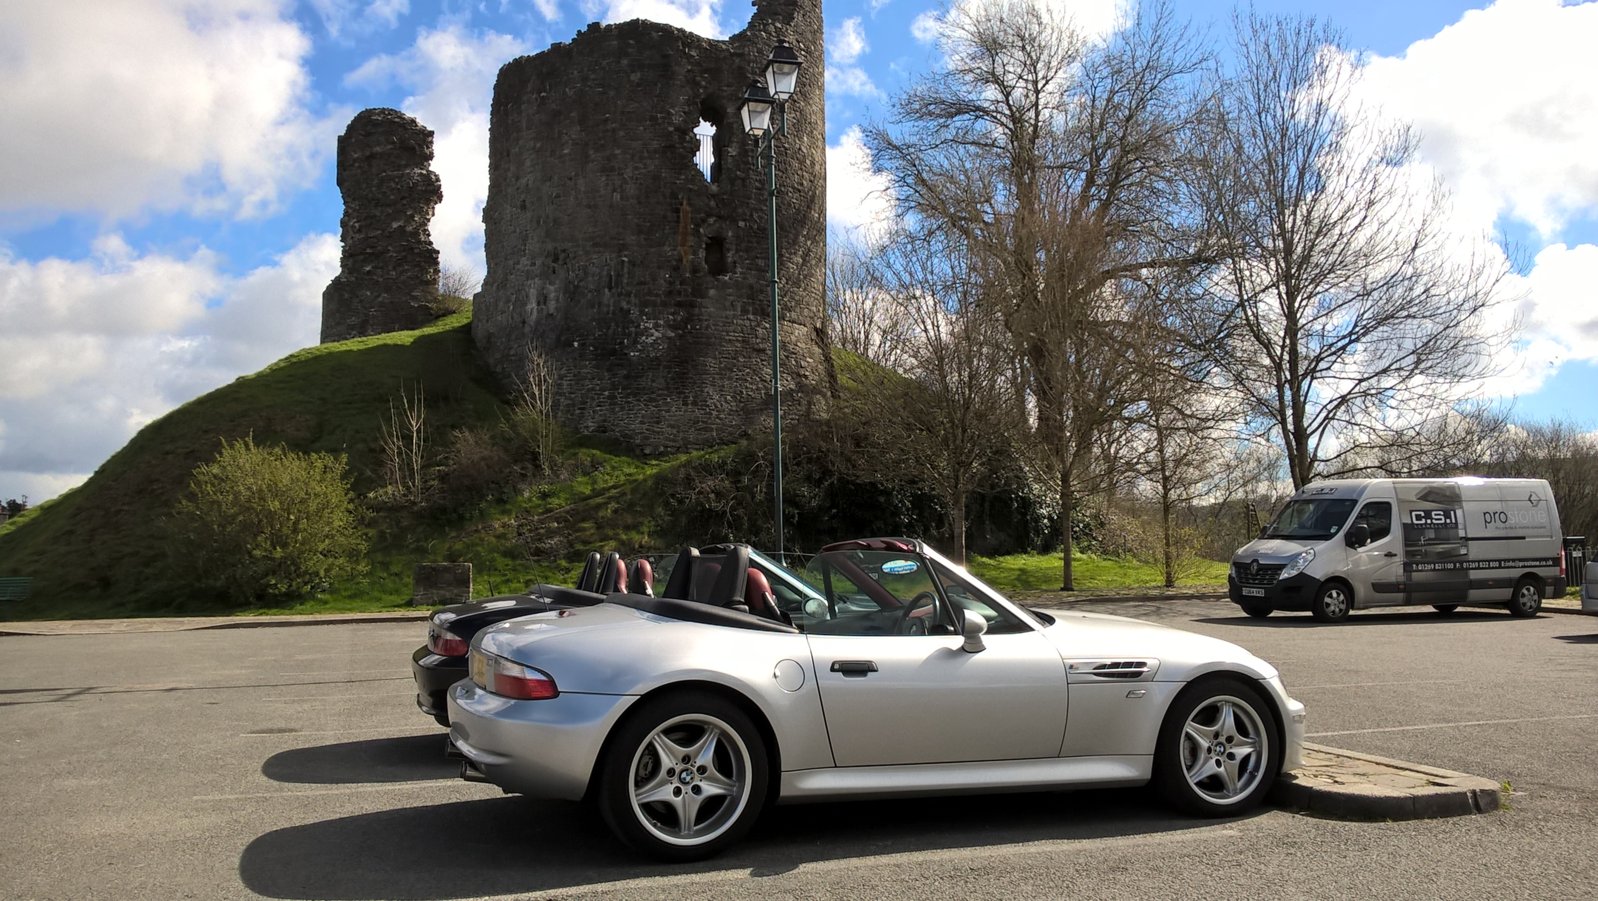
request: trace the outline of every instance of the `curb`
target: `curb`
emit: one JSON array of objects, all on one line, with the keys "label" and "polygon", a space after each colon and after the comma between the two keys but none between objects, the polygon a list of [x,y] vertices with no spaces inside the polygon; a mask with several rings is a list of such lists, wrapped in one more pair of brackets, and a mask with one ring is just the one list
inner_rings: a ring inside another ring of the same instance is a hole
[{"label": "curb", "polygon": [[1335,819],[1370,821],[1394,821],[1448,817],[1492,812],[1501,809],[1502,793],[1500,785],[1492,780],[1413,763],[1339,749],[1305,742],[1306,766],[1280,777],[1270,796],[1275,805],[1295,812]]}]

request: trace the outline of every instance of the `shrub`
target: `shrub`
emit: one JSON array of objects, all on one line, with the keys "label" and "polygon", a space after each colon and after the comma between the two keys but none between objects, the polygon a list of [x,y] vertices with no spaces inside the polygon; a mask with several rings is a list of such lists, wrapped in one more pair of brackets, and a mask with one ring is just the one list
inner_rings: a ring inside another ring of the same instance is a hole
[{"label": "shrub", "polygon": [[303,596],[326,588],[333,580],[363,572],[366,546],[343,457],[324,453],[302,454],[280,447],[257,447],[251,436],[231,443],[225,440],[216,458],[194,469],[185,494],[176,507],[176,528],[181,541],[178,566],[188,569],[187,578],[193,584],[224,592],[237,604],[275,598]]}]

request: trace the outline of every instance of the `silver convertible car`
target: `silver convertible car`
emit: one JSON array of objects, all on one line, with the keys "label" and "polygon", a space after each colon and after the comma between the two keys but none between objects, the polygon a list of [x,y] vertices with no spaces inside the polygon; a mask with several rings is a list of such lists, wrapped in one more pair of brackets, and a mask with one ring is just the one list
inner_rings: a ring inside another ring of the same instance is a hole
[{"label": "silver convertible car", "polygon": [[744,835],[766,804],[854,798],[1153,784],[1177,808],[1202,816],[1238,815],[1261,802],[1280,773],[1300,765],[1304,706],[1288,696],[1274,667],[1231,643],[1127,618],[1019,607],[916,539],[880,538],[830,544],[807,565],[802,581],[816,590],[785,610],[747,565],[748,548],[734,545],[707,576],[714,583],[694,601],[614,593],[597,605],[551,611],[491,626],[474,637],[469,656],[469,676],[449,689],[450,741],[463,759],[462,777],[536,797],[592,801],[614,833],[635,849],[671,861],[712,855]]}]

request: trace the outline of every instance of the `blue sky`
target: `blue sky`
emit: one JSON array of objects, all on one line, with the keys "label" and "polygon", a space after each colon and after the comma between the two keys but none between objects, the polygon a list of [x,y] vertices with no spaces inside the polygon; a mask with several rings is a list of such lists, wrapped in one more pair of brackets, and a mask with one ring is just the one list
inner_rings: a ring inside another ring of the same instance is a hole
[{"label": "blue sky", "polygon": [[[0,289],[0,499],[24,494],[37,503],[79,483],[143,425],[183,402],[317,340],[321,292],[338,268],[340,200],[334,180],[334,141],[356,111],[373,105],[401,108],[433,130],[445,197],[432,226],[445,265],[482,273],[481,205],[486,192],[487,120],[493,80],[501,63],[571,37],[588,22],[654,18],[718,37],[742,29],[750,7],[726,0],[12,0],[0,11]],[[1259,12],[1320,15],[1345,31],[1372,98],[1422,129],[1422,163],[1452,191],[1461,232],[1496,232],[1511,245],[1519,339],[1481,393],[1510,401],[1524,417],[1564,416],[1598,428],[1598,302],[1598,38],[1598,4],[1562,4],[1555,0],[1501,0],[1497,3],[1255,0]],[[856,129],[888,114],[890,97],[939,61],[931,42],[940,6],[928,0],[826,0],[829,220],[845,229],[887,214]],[[1118,0],[1039,0],[1102,33],[1126,13]],[[1177,9],[1219,40],[1226,38],[1232,3],[1188,0]]]}]

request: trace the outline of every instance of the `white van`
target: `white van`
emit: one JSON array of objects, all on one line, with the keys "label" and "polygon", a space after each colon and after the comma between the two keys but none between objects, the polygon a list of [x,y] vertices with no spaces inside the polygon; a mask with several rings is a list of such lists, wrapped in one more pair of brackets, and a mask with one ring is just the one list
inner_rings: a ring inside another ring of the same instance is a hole
[{"label": "white van", "polygon": [[1274,610],[1309,611],[1319,622],[1340,622],[1354,609],[1402,605],[1431,605],[1446,615],[1462,604],[1504,606],[1519,618],[1537,615],[1543,598],[1562,595],[1566,589],[1560,522],[1550,487],[1546,480],[1463,478],[1437,479],[1351,479],[1312,483],[1297,491],[1258,537],[1234,553],[1228,578],[1230,599],[1252,617],[1266,617]]}]

